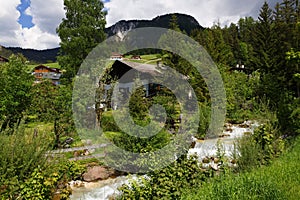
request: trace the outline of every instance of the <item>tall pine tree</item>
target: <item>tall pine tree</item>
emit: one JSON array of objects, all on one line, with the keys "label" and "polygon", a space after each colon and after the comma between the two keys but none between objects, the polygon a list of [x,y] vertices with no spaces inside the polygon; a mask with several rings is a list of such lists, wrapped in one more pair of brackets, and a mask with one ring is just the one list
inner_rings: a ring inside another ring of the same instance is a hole
[{"label": "tall pine tree", "polygon": [[61,23],[57,29],[57,32],[61,40],[60,47],[61,45],[60,55],[58,58],[59,63],[65,71],[64,76],[70,83],[71,80],[76,74],[82,62],[86,57],[90,51],[105,39],[105,35],[104,31],[106,22],[105,19],[106,12],[102,10],[104,9],[103,3],[99,0],[64,0],[64,8],[66,11],[66,16]]},{"label": "tall pine tree", "polygon": [[275,38],[274,31],[274,27],[273,12],[270,8],[267,2],[265,2],[262,7],[259,14],[258,21],[254,30],[255,37],[254,35],[253,39],[254,53],[255,58],[254,63],[255,68],[265,73],[268,73],[273,71],[276,70],[276,62],[273,57],[275,48],[274,45]]}]

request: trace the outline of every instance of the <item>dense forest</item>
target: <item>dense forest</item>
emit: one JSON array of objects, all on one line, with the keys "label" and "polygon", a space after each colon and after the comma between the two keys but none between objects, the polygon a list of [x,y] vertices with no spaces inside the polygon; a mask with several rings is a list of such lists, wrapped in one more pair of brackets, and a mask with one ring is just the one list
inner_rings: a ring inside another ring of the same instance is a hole
[{"label": "dense forest", "polygon": [[[247,199],[299,199],[299,166],[297,162],[299,151],[300,117],[300,37],[300,6],[298,0],[284,0],[271,9],[266,1],[261,7],[258,19],[247,17],[241,18],[237,23],[222,27],[217,23],[209,28],[204,28],[185,15],[170,14],[163,18],[163,24],[170,29],[187,35],[204,47],[211,57],[222,77],[226,94],[226,118],[224,123],[239,124],[247,120],[257,120],[261,125],[251,134],[238,141],[237,148],[238,153],[234,159],[238,166],[234,169],[228,165],[228,159],[219,151],[217,157],[220,170],[203,169],[196,159],[185,154],[179,157],[167,167],[147,173],[147,179],[142,172],[141,182],[135,181],[119,188],[120,194],[116,199]],[[72,92],[78,70],[85,59],[96,46],[107,38],[105,23],[106,12],[101,1],[95,0],[64,0],[66,16],[56,30],[61,40],[57,61],[64,72],[60,85],[54,86],[48,79],[39,83],[34,83],[34,78],[28,71],[28,62],[25,55],[11,55],[8,62],[0,64],[0,77],[2,84],[0,91],[0,167],[2,172],[0,176],[0,199],[68,199],[72,192],[69,186],[70,180],[81,180],[88,167],[108,163],[116,163],[116,160],[91,159],[83,161],[70,161],[74,154],[64,153],[57,156],[54,150],[66,149],[85,145],[78,132],[84,130],[76,128],[73,114],[74,108],[89,110],[78,101],[73,102],[77,96]],[[89,134],[101,127],[105,136],[118,147],[130,152],[138,153],[153,152],[162,148],[175,139],[181,129],[175,122],[180,114],[179,104],[174,94],[167,88],[163,88],[154,96],[145,99],[145,91],[139,86],[131,95],[129,102],[130,114],[137,125],[144,126],[150,123],[149,107],[154,104],[161,104],[167,112],[165,125],[158,134],[146,138],[129,135],[117,125],[113,116],[114,110],[109,107],[105,110],[101,107],[101,93],[107,80],[113,83],[109,76],[99,80],[94,106],[97,127],[85,127]],[[185,59],[169,51],[143,50],[126,53],[135,55],[148,56],[143,54],[155,53],[161,62],[188,77],[188,81],[195,93],[201,119],[198,123],[197,133],[193,136],[199,139],[205,139],[210,121],[212,101],[207,84],[199,72]],[[128,158],[133,160],[129,167],[139,167],[137,163],[157,162],[163,158],[153,156],[153,160]],[[271,180],[274,171],[283,180]],[[184,19],[189,19],[190,26],[184,27]],[[171,40],[167,36],[162,36],[161,40]],[[278,171],[283,165],[287,171]],[[86,118],[87,123],[95,120]],[[236,189],[236,181],[241,187]],[[188,119],[186,126],[193,121]],[[109,147],[104,154],[110,153]],[[159,21],[159,17],[151,21]]]}]

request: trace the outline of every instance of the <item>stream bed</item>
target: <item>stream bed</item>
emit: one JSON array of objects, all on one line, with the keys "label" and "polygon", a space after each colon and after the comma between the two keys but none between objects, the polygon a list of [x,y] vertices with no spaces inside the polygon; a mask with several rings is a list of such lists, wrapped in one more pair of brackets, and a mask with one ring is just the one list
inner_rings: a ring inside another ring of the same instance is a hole
[{"label": "stream bed", "polygon": [[[254,129],[260,125],[256,122],[247,121],[242,124],[236,125],[227,124],[223,133],[224,137],[217,138],[213,139],[201,140],[195,140],[196,142],[195,147],[189,150],[188,155],[196,154],[200,161],[205,157],[215,156],[217,152],[217,147],[218,141],[222,145],[225,155],[230,157],[234,149],[234,142],[239,138],[243,137],[245,133],[253,133]],[[117,188],[124,184],[128,184],[129,179],[134,179],[138,177],[134,176],[129,176],[131,177],[123,176],[118,177],[91,183],[83,182],[78,182],[74,181],[70,183],[73,192],[69,199],[74,200],[104,200],[109,199],[110,196],[119,194]],[[81,188],[77,186],[81,184]]]}]

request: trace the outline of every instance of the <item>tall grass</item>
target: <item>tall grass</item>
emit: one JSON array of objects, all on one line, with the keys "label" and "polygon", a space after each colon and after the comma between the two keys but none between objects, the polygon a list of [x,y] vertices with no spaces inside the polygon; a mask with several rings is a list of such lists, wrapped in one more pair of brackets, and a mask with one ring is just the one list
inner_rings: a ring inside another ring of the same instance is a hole
[{"label": "tall grass", "polygon": [[296,200],[300,199],[300,162],[299,164],[300,156],[300,137],[295,142],[292,149],[291,149],[279,158],[275,159],[271,165],[258,168],[249,172],[245,172],[238,174],[231,174],[217,177],[203,184],[197,188],[192,190],[188,188],[182,197],[182,199],[210,199],[208,200],[229,199],[233,200],[237,199],[241,200],[246,199],[287,199]]}]

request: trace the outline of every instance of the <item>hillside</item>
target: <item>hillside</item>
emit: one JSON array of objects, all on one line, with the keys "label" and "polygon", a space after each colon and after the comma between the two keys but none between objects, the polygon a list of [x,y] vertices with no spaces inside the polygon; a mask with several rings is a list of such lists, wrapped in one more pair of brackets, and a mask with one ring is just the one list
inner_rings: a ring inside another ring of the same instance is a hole
[{"label": "hillside", "polygon": [[2,56],[6,58],[7,58],[13,53],[11,51],[4,47],[0,45],[0,56]]},{"label": "hillside", "polygon": [[156,17],[151,20],[122,20],[118,22],[110,27],[106,28],[105,31],[109,37],[116,34],[123,33],[135,28],[150,27],[154,27],[169,28],[169,23],[171,19],[172,15],[176,15],[177,16],[179,28],[184,32],[186,32],[189,36],[193,30],[196,29],[204,29],[196,20],[195,18],[189,15],[176,13],[175,14],[168,14]]},{"label": "hillside", "polygon": [[20,53],[24,55],[29,61],[39,63],[43,63],[56,62],[56,58],[58,54],[59,50],[59,48],[50,49],[44,50],[24,49],[23,49],[19,47],[9,47],[5,49],[7,49],[15,54]]}]

